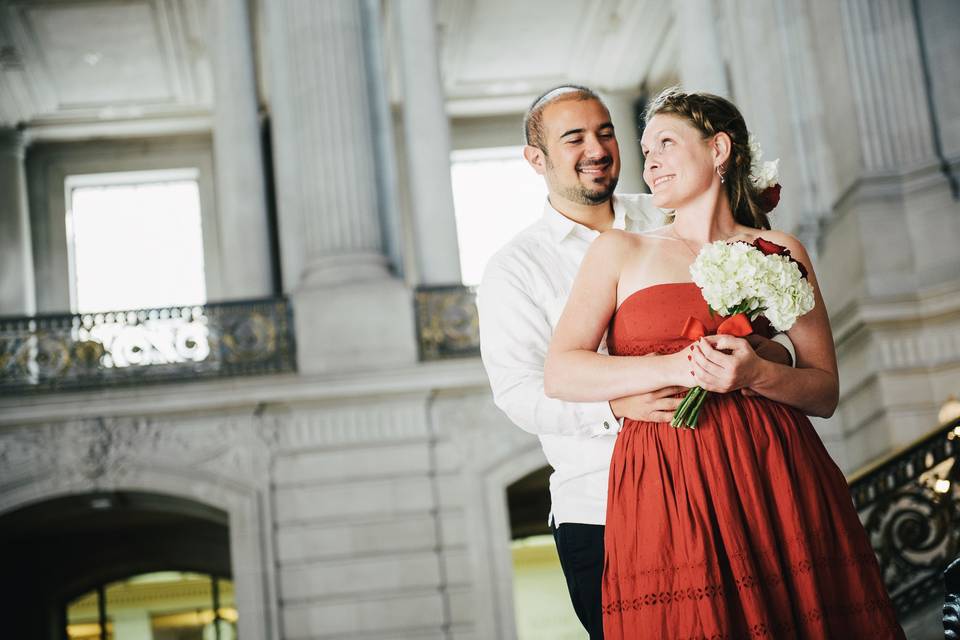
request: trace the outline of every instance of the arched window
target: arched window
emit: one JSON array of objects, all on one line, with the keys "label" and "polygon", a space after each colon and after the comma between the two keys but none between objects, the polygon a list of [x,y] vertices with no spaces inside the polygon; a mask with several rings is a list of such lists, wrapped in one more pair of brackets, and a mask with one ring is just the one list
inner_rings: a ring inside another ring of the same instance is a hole
[{"label": "arched window", "polygon": [[583,637],[583,631],[572,607],[553,538],[547,520],[550,507],[549,478],[552,471],[551,467],[543,467],[518,480],[507,488],[507,499],[510,518],[514,606],[518,640],[577,640]]},{"label": "arched window", "polygon": [[66,608],[66,636],[68,640],[235,640],[238,614],[235,606],[233,584],[229,579],[194,573],[174,571],[164,571],[137,575],[103,585],[70,601]]}]

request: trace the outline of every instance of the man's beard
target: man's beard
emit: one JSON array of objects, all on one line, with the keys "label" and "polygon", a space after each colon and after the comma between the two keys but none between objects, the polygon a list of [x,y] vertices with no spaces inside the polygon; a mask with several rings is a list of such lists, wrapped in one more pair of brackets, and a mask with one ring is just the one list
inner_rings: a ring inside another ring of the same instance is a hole
[{"label": "man's beard", "polygon": [[[588,206],[601,204],[609,200],[618,183],[618,177],[611,177],[608,184],[597,189],[592,189],[579,183],[572,185],[555,184],[555,191],[561,196],[569,201]],[[611,159],[604,162],[586,163],[576,168],[588,167],[607,166],[613,163]],[[548,155],[546,159],[547,168],[553,169],[553,165]]]},{"label": "man's beard", "polygon": [[594,205],[601,204],[609,200],[615,189],[618,182],[618,178],[611,178],[610,182],[606,185],[597,190],[591,189],[581,184],[574,186],[563,186],[557,189],[560,195],[570,201],[585,205]]}]

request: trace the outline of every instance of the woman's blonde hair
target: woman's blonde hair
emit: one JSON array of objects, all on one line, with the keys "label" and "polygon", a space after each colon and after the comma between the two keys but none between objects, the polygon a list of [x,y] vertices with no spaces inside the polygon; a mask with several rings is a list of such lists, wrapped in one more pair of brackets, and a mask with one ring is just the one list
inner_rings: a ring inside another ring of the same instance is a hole
[{"label": "woman's blonde hair", "polygon": [[725,98],[708,93],[684,92],[678,87],[671,87],[663,91],[650,102],[645,113],[645,121],[649,122],[656,114],[668,114],[684,118],[707,139],[721,132],[727,133],[731,141],[730,157],[720,169],[734,218],[741,224],[760,229],[770,229],[769,219],[760,206],[760,193],[750,180],[751,156],[748,131],[743,117],[736,106]]}]

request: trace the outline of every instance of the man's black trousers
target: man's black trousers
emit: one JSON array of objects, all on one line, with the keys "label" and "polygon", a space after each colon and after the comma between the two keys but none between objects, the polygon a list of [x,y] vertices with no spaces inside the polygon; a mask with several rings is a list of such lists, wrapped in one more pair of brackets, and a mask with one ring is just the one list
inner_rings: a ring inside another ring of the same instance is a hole
[{"label": "man's black trousers", "polygon": [[601,608],[602,579],[604,560],[604,526],[573,523],[564,523],[552,529],[560,561],[575,612],[588,632],[591,640],[603,640],[603,626]]}]

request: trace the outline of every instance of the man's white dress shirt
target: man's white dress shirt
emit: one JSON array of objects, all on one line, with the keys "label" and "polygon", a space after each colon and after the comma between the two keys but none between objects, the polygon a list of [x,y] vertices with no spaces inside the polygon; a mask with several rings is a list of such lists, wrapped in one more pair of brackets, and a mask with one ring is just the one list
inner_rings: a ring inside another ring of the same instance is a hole
[{"label": "man's white dress shirt", "polygon": [[[572,403],[545,397],[543,381],[544,362],[549,343],[587,249],[598,233],[563,216],[547,202],[541,218],[510,241],[493,256],[486,267],[478,295],[482,360],[488,373],[496,405],[519,427],[539,436],[546,458],[554,470],[550,480],[553,522],[558,526],[563,523],[604,524],[610,461],[619,424],[607,403]],[[647,194],[614,195],[614,229],[640,232],[663,224],[666,217]]]}]

